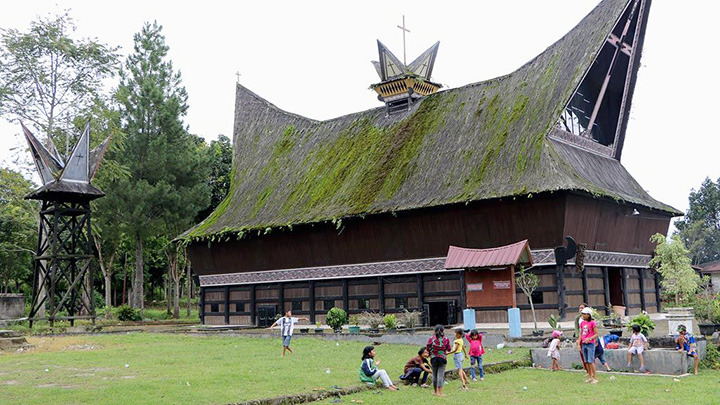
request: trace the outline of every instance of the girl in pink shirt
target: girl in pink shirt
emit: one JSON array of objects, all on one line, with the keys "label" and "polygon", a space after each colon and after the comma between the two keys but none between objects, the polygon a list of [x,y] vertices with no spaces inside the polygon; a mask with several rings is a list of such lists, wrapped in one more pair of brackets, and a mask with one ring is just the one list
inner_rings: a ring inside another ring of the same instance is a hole
[{"label": "girl in pink shirt", "polygon": [[470,367],[472,381],[477,382],[476,373],[476,368],[475,363],[477,363],[477,367],[479,371],[480,379],[482,381],[484,381],[484,373],[482,360],[482,356],[485,352],[482,343],[482,335],[475,329],[473,329],[467,338],[469,343],[470,350],[469,351],[470,362],[471,368]]},{"label": "girl in pink shirt", "polygon": [[582,310],[581,314],[583,319],[580,323],[580,338],[578,342],[581,347],[581,351],[588,375],[586,382],[594,384],[598,383],[596,372],[595,361],[595,346],[598,333],[596,323],[592,318],[592,311],[588,306]]}]

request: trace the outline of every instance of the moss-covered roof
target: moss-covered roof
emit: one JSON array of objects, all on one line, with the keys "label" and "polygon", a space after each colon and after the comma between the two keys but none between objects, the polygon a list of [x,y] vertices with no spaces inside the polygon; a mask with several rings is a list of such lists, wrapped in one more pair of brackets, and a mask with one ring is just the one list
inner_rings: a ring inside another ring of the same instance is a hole
[{"label": "moss-covered roof", "polygon": [[341,219],[345,217],[406,210],[502,197],[563,190],[587,192],[675,214],[676,210],[651,198],[637,183],[618,161],[549,138],[548,134],[629,1],[605,0],[571,31],[540,55],[509,75],[437,93],[427,97],[406,113],[387,116],[383,107],[324,121],[316,121],[282,111],[241,85],[237,85],[232,183],[228,198],[202,223],[185,233],[183,237],[200,238],[223,233],[237,233]]}]

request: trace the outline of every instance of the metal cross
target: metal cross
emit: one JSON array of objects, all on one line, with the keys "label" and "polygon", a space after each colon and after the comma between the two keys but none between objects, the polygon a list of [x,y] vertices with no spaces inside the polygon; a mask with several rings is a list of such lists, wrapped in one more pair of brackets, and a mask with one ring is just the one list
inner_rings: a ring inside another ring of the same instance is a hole
[{"label": "metal cross", "polygon": [[406,38],[405,34],[406,32],[410,33],[410,30],[406,29],[405,26],[405,18],[403,14],[403,25],[401,26],[396,26],[399,28],[403,31],[403,61],[404,65],[407,65],[406,60]]},{"label": "metal cross", "polygon": [[235,74],[237,78],[236,81],[236,83],[239,83],[239,78],[241,75],[238,70]]}]

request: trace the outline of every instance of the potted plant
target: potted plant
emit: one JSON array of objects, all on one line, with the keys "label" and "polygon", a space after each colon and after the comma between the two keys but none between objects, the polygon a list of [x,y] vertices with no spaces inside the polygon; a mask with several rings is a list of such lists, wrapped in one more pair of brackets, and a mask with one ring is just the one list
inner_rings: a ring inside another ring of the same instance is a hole
[{"label": "potted plant", "polygon": [[326,316],[326,324],[332,328],[336,334],[342,332],[342,327],[345,323],[347,319],[347,312],[340,308],[332,307],[328,312]]},{"label": "potted plant", "polygon": [[359,317],[361,322],[366,325],[370,326],[370,333],[379,333],[379,327],[384,321],[383,317],[379,314],[371,312],[363,312]]},{"label": "potted plant", "polygon": [[322,324],[319,320],[317,323],[316,321],[316,327],[314,331],[317,334],[322,334],[323,332]]},{"label": "potted plant", "polygon": [[360,332],[360,328],[359,324],[360,320],[358,315],[351,315],[349,319],[349,325],[348,329],[350,334],[359,334]]},{"label": "potted plant", "polygon": [[711,335],[716,331],[720,331],[720,301],[719,297],[713,297],[710,293],[710,281],[709,277],[705,276],[702,279],[701,287],[703,291],[703,295],[696,299],[695,305],[693,307],[693,315],[697,318],[700,334],[707,336],[707,335]]},{"label": "potted plant", "polygon": [[647,338],[651,332],[655,329],[655,323],[651,320],[649,315],[644,312],[631,319],[630,323],[628,325],[628,330],[632,332],[633,325],[639,325],[642,333]]},{"label": "potted plant", "polygon": [[387,333],[394,334],[397,332],[397,319],[396,315],[392,314],[388,314],[384,316],[383,321]]},{"label": "potted plant", "polygon": [[532,295],[539,285],[540,281],[538,276],[527,271],[524,266],[520,266],[519,270],[516,274],[515,283],[523,292],[527,297],[530,305],[534,323],[534,329],[532,333],[533,336],[543,336],[543,331],[538,328],[534,304],[532,301]]},{"label": "potted plant", "polygon": [[409,311],[406,309],[397,315],[397,319],[398,323],[404,325],[405,331],[411,334],[414,333],[414,328],[421,324],[421,313],[418,311]]}]

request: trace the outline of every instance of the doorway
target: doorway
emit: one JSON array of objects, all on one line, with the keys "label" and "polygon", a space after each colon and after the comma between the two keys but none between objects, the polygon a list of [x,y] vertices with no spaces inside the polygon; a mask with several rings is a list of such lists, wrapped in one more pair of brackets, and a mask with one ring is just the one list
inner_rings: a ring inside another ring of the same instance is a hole
[{"label": "doorway", "polygon": [[425,310],[427,322],[427,326],[432,327],[439,324],[444,325],[449,325],[457,323],[456,310],[456,303],[454,299],[450,301],[429,302],[425,304]]},{"label": "doorway", "polygon": [[608,268],[608,275],[610,298],[610,302],[612,305],[623,306],[627,306],[623,299],[622,280],[622,273],[620,268]]},{"label": "doorway", "polygon": [[260,327],[268,327],[272,325],[275,321],[276,310],[276,306],[262,306],[258,307],[257,313],[258,325]]}]

